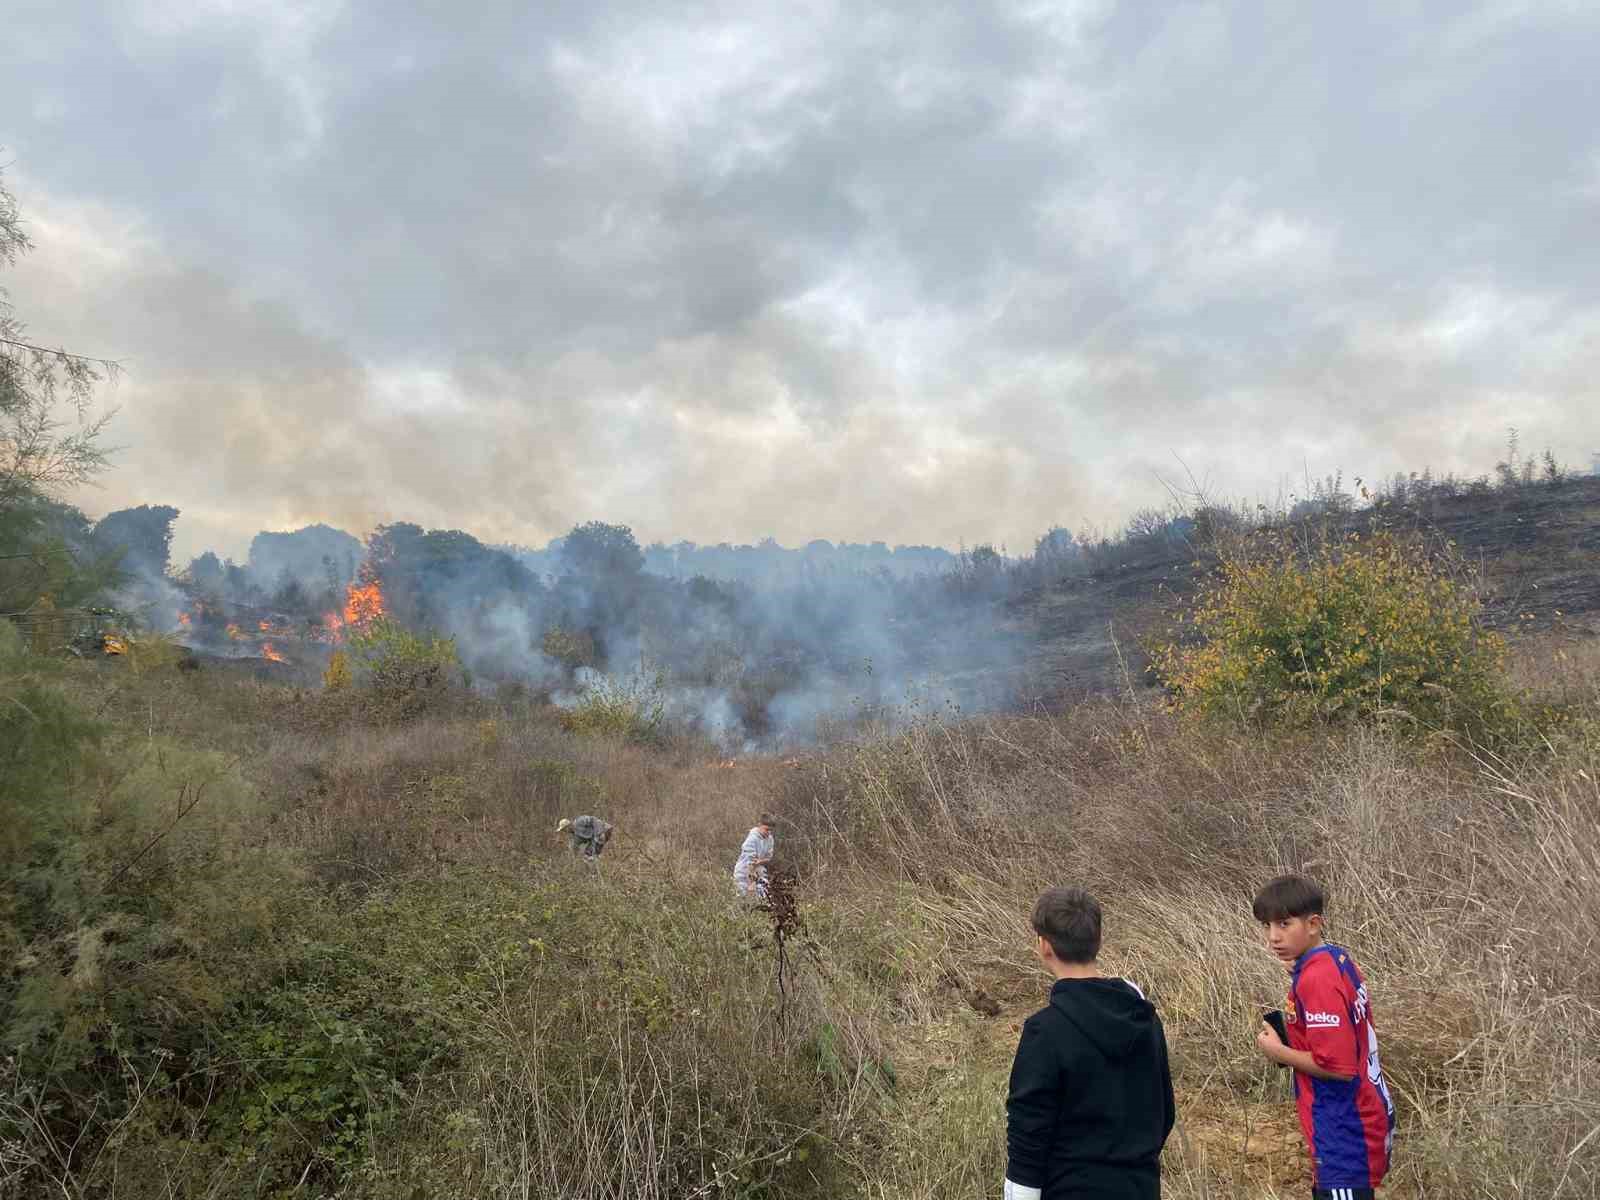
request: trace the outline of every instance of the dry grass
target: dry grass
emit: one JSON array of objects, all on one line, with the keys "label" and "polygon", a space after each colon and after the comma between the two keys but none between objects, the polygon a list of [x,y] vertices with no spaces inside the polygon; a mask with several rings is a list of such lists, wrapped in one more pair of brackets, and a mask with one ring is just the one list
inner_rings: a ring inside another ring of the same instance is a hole
[{"label": "dry grass", "polygon": [[1561,622],[1552,630],[1520,637],[1516,645],[1517,652],[1511,660],[1509,674],[1514,686],[1533,690],[1552,699],[1593,710],[1600,706],[1600,640],[1591,626],[1600,626],[1600,618],[1582,624]]},{"label": "dry grass", "polygon": [[[1600,1186],[1600,1090],[1589,1049],[1600,1037],[1598,788],[1594,766],[1545,758],[1515,768],[1445,747],[1422,748],[1365,731],[1279,743],[1188,728],[1139,706],[1096,706],[1049,718],[939,723],[785,762],[666,764],[644,750],[584,743],[552,747],[547,727],[506,728],[495,747],[474,746],[465,727],[445,722],[393,734],[358,734],[330,754],[346,773],[347,822],[369,826],[415,776],[468,778],[455,844],[471,859],[540,853],[558,810],[517,772],[530,757],[560,756],[600,784],[606,814],[623,832],[603,869],[666,879],[679,893],[715,885],[753,810],[770,801],[782,811],[781,853],[802,869],[815,937],[832,977],[814,980],[819,1005],[852,1013],[860,1040],[885,1047],[902,1085],[891,1103],[852,1097],[868,1136],[853,1147],[834,1116],[822,1132],[865,1195],[938,1197],[983,1194],[1002,1167],[1000,1106],[1017,1024],[1045,991],[1026,954],[1025,913],[1038,889],[1068,879],[1088,883],[1108,907],[1106,965],[1146,987],[1168,1022],[1185,1120],[1169,1151],[1169,1193],[1176,1196],[1263,1196],[1303,1191],[1307,1173],[1282,1075],[1260,1061],[1251,1043],[1258,1012],[1281,1003],[1283,973],[1260,949],[1247,905],[1255,885],[1278,870],[1311,870],[1331,888],[1333,935],[1354,949],[1372,983],[1388,1072],[1403,1112],[1391,1195],[1589,1196]],[[618,1161],[642,1160],[673,1133],[627,1097],[594,1109],[576,1129],[536,1105],[491,1128],[525,1130],[497,1161],[549,1164],[556,1134]],[[671,1052],[658,1040],[627,1045],[596,1029],[616,1071],[669,1081]],[[563,1194],[614,1195],[599,1158],[561,1183]],[[1002,1004],[1001,1018],[981,1018],[966,1002],[980,991]]]},{"label": "dry grass", "polygon": [[[945,969],[1003,999],[1011,1023],[1043,998],[1026,967],[1023,915],[1040,887],[1068,880],[1088,883],[1107,904],[1107,968],[1131,975],[1154,996],[1169,1026],[1187,1130],[1171,1147],[1172,1195],[1256,1195],[1271,1187],[1302,1187],[1303,1159],[1292,1136],[1276,1157],[1261,1150],[1290,1125],[1282,1078],[1260,1061],[1251,1044],[1259,1010],[1281,1003],[1283,973],[1260,949],[1247,909],[1255,885],[1278,870],[1312,870],[1333,894],[1332,934],[1353,948],[1372,982],[1387,1067],[1402,1111],[1392,1195],[1590,1196],[1600,1187],[1600,1084],[1591,1068],[1600,1019],[1595,929],[1600,921],[1600,790],[1594,765],[1547,756],[1514,768],[1448,748],[1425,749],[1365,731],[1275,744],[1181,728],[1138,708],[1099,708],[1056,719],[999,721],[920,731],[831,764],[847,780],[812,775],[828,796],[826,830],[808,829],[808,849],[851,886],[871,891],[873,876],[899,875],[915,890],[917,919],[908,930]],[[988,1073],[963,1085],[1003,1093],[1004,1035]],[[908,1025],[938,1028],[939,1006],[902,1006]],[[788,813],[809,824],[804,789],[789,789]],[[919,1195],[967,1194],[930,1184]],[[834,832],[853,828],[857,851]]]},{"label": "dry grass", "polygon": [[[1003,1166],[1003,1097],[1018,1025],[1047,992],[1028,955],[1027,911],[1040,888],[1072,880],[1091,887],[1107,908],[1105,967],[1139,981],[1168,1023],[1181,1118],[1167,1153],[1165,1194],[1183,1199],[1304,1195],[1308,1177],[1284,1077],[1253,1050],[1258,1012],[1281,1003],[1284,973],[1262,950],[1247,908],[1255,886],[1279,870],[1311,870],[1330,887],[1332,934],[1353,949],[1367,974],[1401,1122],[1389,1196],[1578,1198],[1600,1194],[1600,945],[1600,763],[1582,741],[1512,763],[1358,730],[1274,739],[1194,727],[1135,702],[1084,705],[1058,715],[924,724],[788,759],[744,760],[730,768],[710,757],[574,738],[540,712],[476,707],[389,728],[347,723],[328,730],[281,718],[283,697],[224,690],[200,698],[119,693],[131,718],[202,730],[207,740],[247,748],[275,816],[261,837],[299,853],[325,879],[383,890],[420,874],[470,890],[483,872],[526,894],[548,961],[521,949],[472,993],[475,1016],[455,1066],[415,1085],[409,1116],[372,1143],[366,1170],[344,1181],[345,1195],[978,1197],[995,1193]],[[800,872],[809,948],[797,951],[785,1016],[779,1021],[770,938],[758,916],[733,904],[726,873],[754,813],[779,811],[779,857]],[[552,829],[581,803],[619,826],[596,872],[564,860]],[[1552,684],[1572,703],[1594,694],[1592,668]]]}]

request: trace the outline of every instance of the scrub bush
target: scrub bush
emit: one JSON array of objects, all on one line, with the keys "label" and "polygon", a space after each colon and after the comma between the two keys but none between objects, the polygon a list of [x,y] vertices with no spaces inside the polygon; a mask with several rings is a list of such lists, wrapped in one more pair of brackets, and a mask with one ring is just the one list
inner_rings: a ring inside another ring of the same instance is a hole
[{"label": "scrub bush", "polygon": [[639,674],[625,680],[597,674],[593,675],[577,702],[560,713],[560,723],[568,732],[590,737],[613,738],[640,744],[653,744],[662,740],[665,714],[665,680],[659,673],[654,675]]},{"label": "scrub bush", "polygon": [[349,654],[352,674],[369,699],[375,716],[398,719],[417,716],[445,698],[461,681],[461,671],[454,639],[414,633],[388,618],[380,617],[350,639]]},{"label": "scrub bush", "polygon": [[1477,732],[1498,727],[1511,713],[1513,702],[1503,682],[1505,642],[1479,623],[1479,600],[1421,542],[1383,532],[1323,542],[1307,551],[1286,537],[1268,538],[1231,550],[1170,643],[1155,648],[1154,668],[1183,712],[1248,720],[1298,722],[1400,716],[1421,730],[1460,729]]}]

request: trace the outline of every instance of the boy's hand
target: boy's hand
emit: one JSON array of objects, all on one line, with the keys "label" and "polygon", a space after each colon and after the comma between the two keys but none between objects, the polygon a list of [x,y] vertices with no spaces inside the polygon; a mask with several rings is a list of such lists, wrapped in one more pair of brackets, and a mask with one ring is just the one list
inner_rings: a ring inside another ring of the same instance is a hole
[{"label": "boy's hand", "polygon": [[1263,1021],[1257,1037],[1257,1048],[1270,1060],[1278,1064],[1321,1079],[1348,1083],[1355,1077],[1328,1071],[1317,1065],[1314,1055],[1308,1051],[1296,1050],[1284,1045],[1270,1025]]},{"label": "boy's hand", "polygon": [[1285,1062],[1280,1053],[1288,1049],[1279,1038],[1275,1030],[1268,1023],[1262,1021],[1256,1042],[1258,1048],[1268,1059],[1277,1063]]}]

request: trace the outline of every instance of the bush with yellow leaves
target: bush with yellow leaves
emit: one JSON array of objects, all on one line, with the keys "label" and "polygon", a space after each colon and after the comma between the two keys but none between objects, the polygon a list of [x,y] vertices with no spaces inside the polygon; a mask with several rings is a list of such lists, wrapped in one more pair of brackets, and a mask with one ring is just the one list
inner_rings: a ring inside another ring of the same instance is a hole
[{"label": "bush with yellow leaves", "polygon": [[173,667],[183,659],[185,652],[173,635],[152,630],[148,630],[136,635],[121,635],[122,654],[130,670],[137,674]]},{"label": "bush with yellow leaves", "polygon": [[1232,549],[1190,613],[1184,615],[1172,641],[1155,649],[1153,669],[1171,691],[1177,708],[1190,713],[1262,721],[1396,717],[1422,731],[1453,729],[1476,732],[1499,726],[1513,709],[1503,678],[1505,643],[1479,623],[1479,600],[1451,574],[1448,557],[1431,553],[1420,540],[1382,531],[1301,547],[1286,536],[1270,535]]},{"label": "bush with yellow leaves", "polygon": [[332,655],[323,674],[324,690],[331,692],[336,692],[347,688],[352,684],[353,678],[348,656],[343,650],[336,650]]}]

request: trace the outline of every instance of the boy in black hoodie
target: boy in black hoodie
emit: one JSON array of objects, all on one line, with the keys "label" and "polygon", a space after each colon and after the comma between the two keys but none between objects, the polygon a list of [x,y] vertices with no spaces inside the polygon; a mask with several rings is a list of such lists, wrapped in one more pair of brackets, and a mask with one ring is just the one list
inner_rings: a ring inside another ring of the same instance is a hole
[{"label": "boy in black hoodie", "polygon": [[1007,1107],[1007,1162],[1005,1200],[1156,1200],[1160,1195],[1159,1155],[1174,1122],[1175,1107],[1163,1027],[1153,1007],[1130,981],[1102,977],[1095,964],[1101,941],[1101,908],[1094,898],[1079,888],[1053,888],[1036,902],[1031,923],[1038,936],[1033,952],[1055,979],[1048,1006],[1025,1021],[1011,1075]]}]

